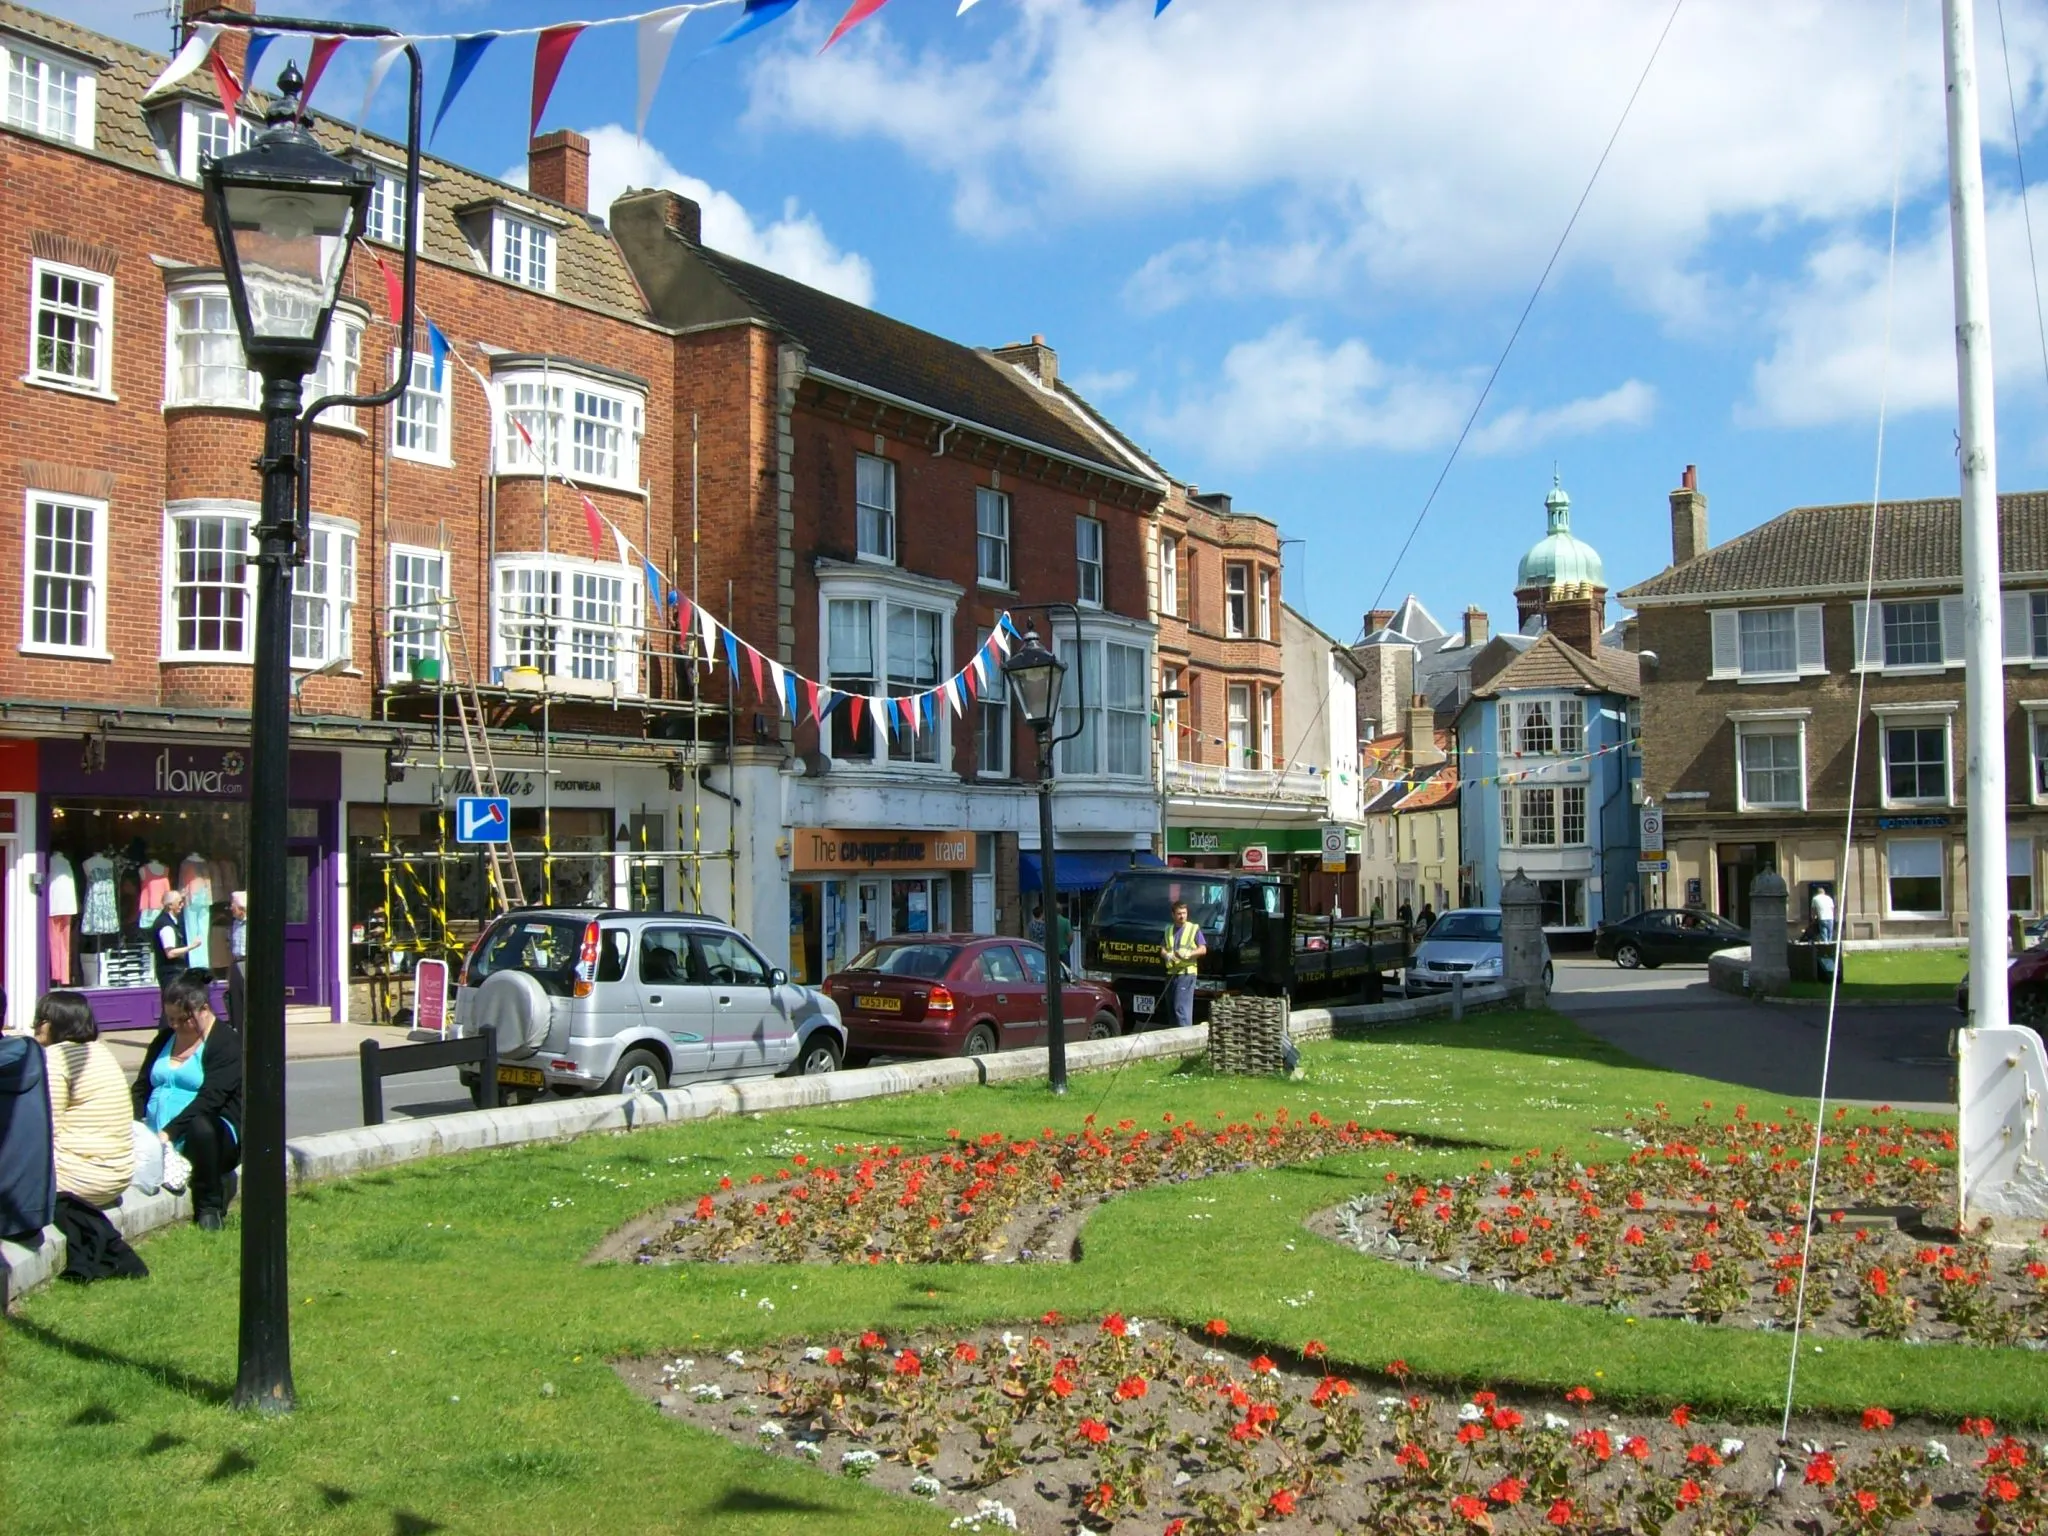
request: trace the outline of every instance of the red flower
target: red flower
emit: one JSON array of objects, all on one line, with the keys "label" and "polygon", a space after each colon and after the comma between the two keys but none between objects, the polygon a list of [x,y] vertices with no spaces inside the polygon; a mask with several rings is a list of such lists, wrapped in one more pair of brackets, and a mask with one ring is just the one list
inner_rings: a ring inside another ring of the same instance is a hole
[{"label": "red flower", "polygon": [[696,1219],[702,1222],[710,1221],[715,1213],[715,1202],[709,1194],[700,1197],[696,1207]]},{"label": "red flower", "polygon": [[1072,1380],[1063,1374],[1054,1374],[1049,1383],[1049,1389],[1055,1397],[1063,1400],[1070,1396],[1074,1389],[1074,1384]]},{"label": "red flower", "polygon": [[1220,1318],[1212,1318],[1205,1324],[1205,1331],[1209,1336],[1217,1338],[1227,1337],[1229,1331],[1229,1327],[1226,1321]]},{"label": "red flower", "polygon": [[1249,1369],[1258,1374],[1272,1374],[1276,1369],[1275,1363],[1268,1357],[1262,1354],[1253,1358],[1249,1363]]},{"label": "red flower", "polygon": [[1091,1443],[1100,1446],[1110,1439],[1110,1429],[1106,1423],[1095,1419],[1083,1419],[1077,1428],[1080,1436]]},{"label": "red flower", "polygon": [[1866,1516],[1874,1513],[1878,1507],[1879,1501],[1877,1496],[1874,1492],[1859,1489],[1854,1492],[1854,1500],[1860,1512]]},{"label": "red flower", "polygon": [[1689,1477],[1681,1483],[1675,1503],[1681,1508],[1688,1508],[1699,1502],[1704,1495],[1704,1491],[1700,1484]]},{"label": "red flower", "polygon": [[1560,1498],[1551,1505],[1546,1518],[1549,1524],[1562,1528],[1571,1525],[1577,1516],[1574,1507],[1568,1499]]},{"label": "red flower", "polygon": [[1385,1369],[1387,1375],[1397,1381],[1403,1381],[1410,1373],[1410,1369],[1405,1359],[1397,1358],[1388,1363]]},{"label": "red flower", "polygon": [[1421,1471],[1427,1471],[1431,1464],[1427,1451],[1412,1443],[1405,1443],[1396,1454],[1396,1464],[1401,1467]]},{"label": "red flower", "polygon": [[1883,1407],[1874,1406],[1865,1409],[1862,1415],[1862,1426],[1865,1431],[1870,1431],[1893,1428],[1895,1422],[1893,1414]]},{"label": "red flower", "polygon": [[1186,1520],[1182,1518],[1175,1518],[1167,1523],[1162,1532],[1162,1536],[1183,1536],[1186,1529]]},{"label": "red flower", "polygon": [[1594,1395],[1589,1388],[1582,1385],[1578,1385],[1567,1391],[1565,1397],[1567,1403],[1577,1406],[1583,1406],[1591,1403],[1594,1399]]},{"label": "red flower", "polygon": [[921,1358],[913,1351],[905,1349],[895,1360],[893,1370],[896,1375],[912,1378],[920,1376],[922,1372]]},{"label": "red flower", "polygon": [[1128,1333],[1128,1325],[1121,1314],[1113,1313],[1103,1318],[1099,1326],[1103,1334],[1123,1339]]},{"label": "red flower", "polygon": [[1647,1439],[1639,1435],[1631,1437],[1624,1442],[1621,1448],[1622,1454],[1640,1462],[1646,1462],[1652,1453]]},{"label": "red flower", "polygon": [[824,1357],[825,1364],[836,1367],[844,1364],[845,1358],[843,1350],[836,1346],[828,1349]]},{"label": "red flower", "polygon": [[1487,1497],[1490,1502],[1506,1505],[1519,1504],[1527,1485],[1521,1480],[1511,1475],[1501,1479],[1487,1491]]},{"label": "red flower", "polygon": [[1867,1280],[1874,1294],[1881,1298],[1889,1295],[1890,1283],[1886,1271],[1881,1267],[1875,1267],[1868,1273]]},{"label": "red flower", "polygon": [[1989,1440],[1996,1433],[1995,1424],[1988,1418],[1965,1418],[1960,1425],[1960,1433]]},{"label": "red flower", "polygon": [[858,1340],[859,1347],[865,1350],[879,1350],[885,1347],[885,1339],[879,1334],[871,1330],[863,1333]]},{"label": "red flower", "polygon": [[971,1343],[964,1341],[955,1345],[953,1357],[957,1362],[971,1364],[979,1360],[979,1353],[977,1347]]},{"label": "red flower", "polygon": [[1808,1485],[1825,1487],[1831,1486],[1837,1481],[1838,1469],[1836,1462],[1830,1453],[1823,1451],[1813,1455],[1805,1467],[1803,1482]]},{"label": "red flower", "polygon": [[1273,1493],[1268,1502],[1267,1509],[1269,1513],[1279,1516],[1293,1515],[1296,1507],[1296,1494],[1290,1490],[1283,1489]]},{"label": "red flower", "polygon": [[1042,1317],[1041,1321],[1044,1326],[1051,1327],[1059,1326],[1062,1320],[1060,1313],[1055,1310],[1048,1310]]},{"label": "red flower", "polygon": [[2000,1474],[1988,1479],[1984,1492],[1986,1498],[1999,1502],[2013,1502],[2019,1497],[2020,1491],[2019,1485],[2010,1477]]},{"label": "red flower", "polygon": [[1670,1421],[1679,1428],[1686,1428],[1690,1421],[1691,1411],[1688,1405],[1682,1404],[1672,1410],[1670,1417]]},{"label": "red flower", "polygon": [[1461,1425],[1456,1433],[1456,1440],[1463,1445],[1469,1445],[1482,1441],[1485,1437],[1486,1431],[1483,1425],[1475,1422]]},{"label": "red flower", "polygon": [[1643,1245],[1647,1239],[1640,1226],[1630,1225],[1623,1235],[1624,1244],[1632,1247]]},{"label": "red flower", "polygon": [[1645,1208],[1647,1201],[1643,1191],[1639,1190],[1633,1190],[1626,1196],[1626,1202],[1631,1209],[1640,1211]]},{"label": "red flower", "polygon": [[1723,1465],[1723,1460],[1714,1448],[1704,1443],[1697,1443],[1689,1448],[1687,1454],[1687,1463],[1693,1465],[1702,1465],[1712,1468],[1717,1468]]},{"label": "red flower", "polygon": [[1586,1452],[1597,1462],[1604,1463],[1610,1459],[1613,1450],[1611,1439],[1607,1430],[1600,1428],[1589,1428],[1579,1432],[1574,1437],[1573,1444]]},{"label": "red flower", "polygon": [[1710,1253],[1701,1249],[1694,1254],[1689,1266],[1692,1272],[1699,1273],[1711,1270],[1713,1266],[1713,1259]]},{"label": "red flower", "polygon": [[1118,1401],[1129,1401],[1144,1397],[1148,1391],[1148,1383],[1144,1375],[1134,1374],[1121,1381],[1114,1392]]},{"label": "red flower", "polygon": [[1321,1341],[1312,1339],[1303,1346],[1303,1356],[1308,1359],[1321,1359],[1327,1354],[1327,1348]]},{"label": "red flower", "polygon": [[1470,1494],[1461,1494],[1452,1500],[1451,1507],[1454,1514],[1471,1524],[1488,1523],[1486,1506],[1482,1500]]},{"label": "red flower", "polygon": [[1496,1408],[1491,1410],[1488,1416],[1493,1428],[1504,1433],[1520,1429],[1524,1422],[1523,1416],[1516,1410]]}]

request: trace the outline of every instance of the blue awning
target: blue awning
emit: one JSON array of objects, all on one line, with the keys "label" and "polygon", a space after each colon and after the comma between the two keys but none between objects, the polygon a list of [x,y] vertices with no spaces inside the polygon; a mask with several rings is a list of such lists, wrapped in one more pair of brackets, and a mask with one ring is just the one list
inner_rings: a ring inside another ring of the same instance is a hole
[{"label": "blue awning", "polygon": [[[1131,868],[1163,868],[1162,861],[1148,850],[1055,850],[1055,874],[1060,892],[1083,892],[1099,889],[1117,872]],[[1019,888],[1027,900],[1041,889],[1042,879],[1039,854],[1023,851],[1019,856]]]}]

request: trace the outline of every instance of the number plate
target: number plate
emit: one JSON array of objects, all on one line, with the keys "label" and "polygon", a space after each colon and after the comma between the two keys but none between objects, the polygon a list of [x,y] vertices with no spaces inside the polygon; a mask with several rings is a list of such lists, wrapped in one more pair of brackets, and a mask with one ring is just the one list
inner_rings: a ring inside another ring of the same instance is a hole
[{"label": "number plate", "polygon": [[497,1073],[498,1081],[501,1085],[538,1088],[545,1087],[545,1075],[540,1069],[514,1066],[500,1066]]},{"label": "number plate", "polygon": [[870,995],[855,997],[856,1006],[865,1011],[898,1013],[902,1012],[902,1000],[898,997],[886,995]]},{"label": "number plate", "polygon": [[1154,1011],[1157,999],[1153,994],[1134,994],[1132,998],[1132,1008],[1134,1013],[1148,1015]]}]

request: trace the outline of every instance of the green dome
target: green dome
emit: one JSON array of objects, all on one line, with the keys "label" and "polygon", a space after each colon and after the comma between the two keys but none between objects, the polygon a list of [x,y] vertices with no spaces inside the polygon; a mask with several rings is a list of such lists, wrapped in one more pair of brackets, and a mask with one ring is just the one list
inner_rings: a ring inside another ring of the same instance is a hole
[{"label": "green dome", "polygon": [[1566,583],[1584,583],[1605,589],[1604,564],[1595,549],[1574,537],[1569,528],[1570,498],[1556,481],[1545,499],[1548,533],[1521,558],[1515,590],[1546,589]]}]

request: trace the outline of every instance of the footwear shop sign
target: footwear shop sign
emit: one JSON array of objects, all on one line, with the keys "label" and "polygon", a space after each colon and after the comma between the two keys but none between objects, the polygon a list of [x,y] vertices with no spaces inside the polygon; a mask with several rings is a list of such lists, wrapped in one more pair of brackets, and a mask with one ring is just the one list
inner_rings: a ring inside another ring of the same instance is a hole
[{"label": "footwear shop sign", "polygon": [[973,871],[976,859],[976,834],[966,830],[929,830],[800,828],[794,832],[791,851],[792,872],[812,873],[886,871]]}]

